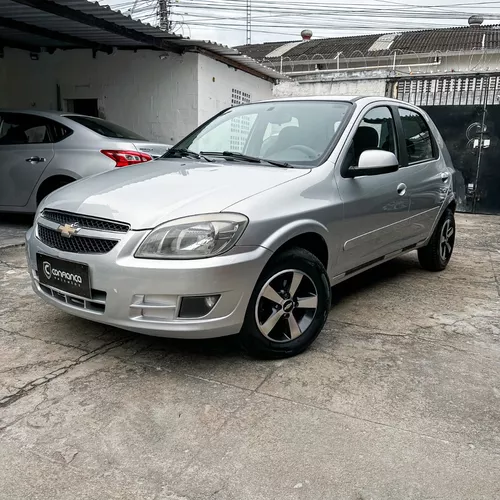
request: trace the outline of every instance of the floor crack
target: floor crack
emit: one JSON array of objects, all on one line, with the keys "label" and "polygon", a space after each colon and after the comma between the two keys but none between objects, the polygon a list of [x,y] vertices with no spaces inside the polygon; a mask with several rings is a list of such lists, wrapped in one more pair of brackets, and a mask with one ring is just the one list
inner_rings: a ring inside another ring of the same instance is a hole
[{"label": "floor crack", "polygon": [[495,270],[495,265],[492,257],[490,252],[488,252],[488,258],[490,262],[492,268],[493,276],[495,280],[497,291],[497,292],[500,297],[500,282]]},{"label": "floor crack", "polygon": [[18,266],[5,261],[0,259],[0,264],[5,266],[11,269],[13,269],[26,270],[26,266]]},{"label": "floor crack", "polygon": [[81,364],[97,356],[104,354],[113,349],[121,346],[130,340],[130,338],[126,338],[128,339],[116,340],[108,343],[92,351],[84,353],[75,360],[69,362],[66,366],[53,371],[26,384],[14,393],[4,397],[0,401],[0,408],[4,408],[12,404],[28,394],[38,387],[44,386],[44,385],[66,373],[72,368]]},{"label": "floor crack", "polygon": [[7,330],[1,327],[0,326],[0,331],[10,335],[17,335],[22,337],[28,339],[35,341],[39,341],[49,345],[57,345],[61,347],[77,350],[79,350],[85,353],[89,353],[89,350],[84,348],[85,347],[71,345],[49,340],[39,338],[30,336],[17,331],[13,331]]},{"label": "floor crack", "polygon": [[[447,444],[454,443],[452,444],[464,445],[464,442],[441,438],[436,436],[430,435],[413,430],[400,427],[375,420],[373,420],[330,409],[319,405],[297,401],[284,397],[260,391],[256,394],[284,401],[293,404],[327,412],[332,414],[339,415],[344,417],[377,425],[413,435]],[[489,450],[496,455],[500,455],[499,451]]]}]

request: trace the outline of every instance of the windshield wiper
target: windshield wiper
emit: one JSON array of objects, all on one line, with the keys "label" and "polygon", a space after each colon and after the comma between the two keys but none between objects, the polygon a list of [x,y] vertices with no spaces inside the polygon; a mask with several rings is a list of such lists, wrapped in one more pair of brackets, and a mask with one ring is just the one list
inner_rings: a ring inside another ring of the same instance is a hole
[{"label": "windshield wiper", "polygon": [[173,157],[176,155],[180,157],[189,157],[199,159],[203,159],[209,162],[213,161],[211,160],[210,160],[201,154],[199,154],[195,152],[185,148],[171,148],[161,157],[164,158]]},{"label": "windshield wiper", "polygon": [[213,151],[203,151],[199,154],[204,155],[210,155],[226,157],[233,158],[237,160],[248,161],[248,162],[257,163],[265,162],[271,165],[283,168],[289,168],[292,166],[285,162],[276,161],[258,157],[246,155],[241,153],[228,151],[219,152]]}]

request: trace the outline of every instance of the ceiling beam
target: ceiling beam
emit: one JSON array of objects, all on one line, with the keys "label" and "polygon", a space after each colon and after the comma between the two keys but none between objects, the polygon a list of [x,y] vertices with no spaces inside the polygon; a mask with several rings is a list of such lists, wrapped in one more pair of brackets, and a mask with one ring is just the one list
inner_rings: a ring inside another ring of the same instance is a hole
[{"label": "ceiling beam", "polygon": [[153,36],[142,33],[133,29],[127,28],[101,18],[83,12],[49,0],[11,0],[17,3],[70,20],[89,26],[95,27],[107,32],[111,33],[155,47],[164,50],[181,53],[182,49],[178,46],[162,38],[157,38]]},{"label": "ceiling beam", "polygon": [[79,48],[90,48],[94,50],[99,50],[108,53],[112,53],[112,47],[110,46],[97,43],[67,34],[56,32],[51,30],[4,17],[0,17],[0,27],[4,27],[27,33],[30,33],[39,36],[73,45]]},{"label": "ceiling beam", "polygon": [[36,53],[40,53],[41,52],[41,48],[40,47],[24,43],[25,42],[20,42],[3,38],[0,37],[0,47],[6,47],[24,50],[27,51]]}]

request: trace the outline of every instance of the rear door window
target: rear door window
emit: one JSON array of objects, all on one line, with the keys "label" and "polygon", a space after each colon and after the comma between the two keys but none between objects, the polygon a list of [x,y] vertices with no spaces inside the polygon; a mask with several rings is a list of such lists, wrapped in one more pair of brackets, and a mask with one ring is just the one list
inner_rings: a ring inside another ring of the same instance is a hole
[{"label": "rear door window", "polygon": [[50,143],[51,139],[49,130],[51,121],[35,115],[20,113],[0,113],[0,145],[12,145],[35,144]]},{"label": "rear door window", "polygon": [[65,117],[80,124],[104,137],[119,139],[135,140],[146,141],[146,139],[139,135],[133,132],[111,122],[97,118],[87,116],[73,115],[65,115]]},{"label": "rear door window", "polygon": [[423,117],[417,112],[403,108],[399,108],[399,114],[401,118],[403,133],[403,138],[405,141],[409,165],[434,159],[437,157],[433,139],[429,128]]}]

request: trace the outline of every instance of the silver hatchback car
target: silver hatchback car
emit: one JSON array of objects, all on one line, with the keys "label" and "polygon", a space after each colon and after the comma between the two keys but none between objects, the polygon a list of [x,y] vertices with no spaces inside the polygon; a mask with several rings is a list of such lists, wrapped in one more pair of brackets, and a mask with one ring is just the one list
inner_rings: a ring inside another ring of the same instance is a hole
[{"label": "silver hatchback car", "polygon": [[80,180],[49,195],[39,207],[34,226],[27,234],[28,259],[35,292],[49,303],[69,313],[136,332],[166,337],[201,338],[238,334],[249,352],[257,356],[284,357],[304,352],[322,330],[330,310],[331,286],[408,251],[417,250],[423,269],[442,271],[450,260],[455,239],[453,169],[449,154],[437,129],[423,110],[397,100],[367,97],[320,97],[269,101],[233,107],[213,117],[146,169],[139,165]]},{"label": "silver hatchback car", "polygon": [[56,112],[0,110],[0,211],[34,213],[41,200],[52,191],[83,177],[139,163],[150,161],[164,154],[170,146],[148,141],[137,134],[111,122],[93,117],[64,112]]}]

